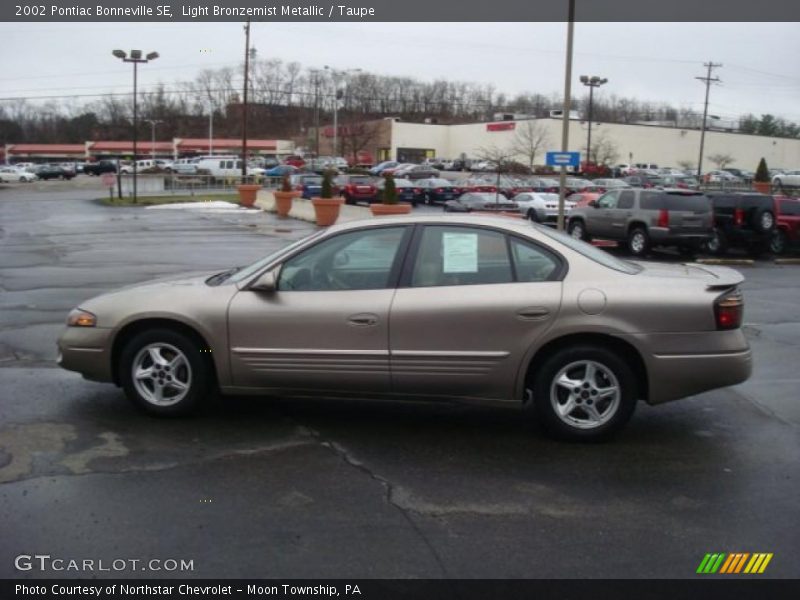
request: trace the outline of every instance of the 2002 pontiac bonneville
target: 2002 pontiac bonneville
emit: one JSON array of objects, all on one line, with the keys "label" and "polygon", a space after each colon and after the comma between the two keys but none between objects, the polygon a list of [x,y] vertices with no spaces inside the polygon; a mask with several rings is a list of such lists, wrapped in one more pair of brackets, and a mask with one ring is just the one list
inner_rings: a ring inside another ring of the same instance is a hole
[{"label": "2002 pontiac bonneville", "polygon": [[325,229],[253,264],[206,277],[143,284],[95,297],[69,313],[67,328],[59,339],[60,365],[93,380],[115,382],[139,406],[158,416],[190,413],[216,388],[224,393],[511,402],[531,408],[550,432],[567,439],[597,439],[609,436],[627,423],[638,399],[657,404],[746,380],[751,373],[751,352],[741,329],[743,300],[737,287],[744,278],[732,269],[694,265],[644,265],[620,260],[585,243],[543,227],[511,219],[472,215],[461,217],[408,216],[349,223]]}]

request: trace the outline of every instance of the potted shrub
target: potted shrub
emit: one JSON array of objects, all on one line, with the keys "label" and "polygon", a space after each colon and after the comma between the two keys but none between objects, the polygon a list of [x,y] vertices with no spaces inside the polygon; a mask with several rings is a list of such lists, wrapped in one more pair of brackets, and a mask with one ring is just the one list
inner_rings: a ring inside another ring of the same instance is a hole
[{"label": "potted shrub", "polygon": [[335,223],[339,216],[340,208],[344,201],[343,197],[333,197],[333,186],[332,182],[333,172],[330,170],[326,170],[323,175],[320,197],[316,197],[312,198],[312,203],[314,207],[317,223],[320,226],[326,227]]},{"label": "potted shrub", "polygon": [[298,195],[297,191],[292,189],[289,173],[285,173],[282,179],[281,189],[274,192],[276,211],[279,217],[287,217],[291,209],[293,198]]},{"label": "potted shrub", "polygon": [[253,181],[249,178],[243,178],[241,184],[237,186],[237,188],[239,195],[239,204],[243,207],[250,208],[254,206],[257,194],[257,193],[261,188],[261,184],[247,183],[248,180]]},{"label": "potted shrub", "polygon": [[771,184],[768,167],[764,158],[762,157],[759,163],[754,176],[753,185],[754,189],[760,193],[769,194],[771,191]]},{"label": "potted shrub", "polygon": [[396,186],[392,173],[385,175],[385,182],[383,191],[381,195],[381,204],[371,204],[370,209],[374,216],[400,214],[408,214],[411,210],[411,205],[407,203],[398,203]]}]

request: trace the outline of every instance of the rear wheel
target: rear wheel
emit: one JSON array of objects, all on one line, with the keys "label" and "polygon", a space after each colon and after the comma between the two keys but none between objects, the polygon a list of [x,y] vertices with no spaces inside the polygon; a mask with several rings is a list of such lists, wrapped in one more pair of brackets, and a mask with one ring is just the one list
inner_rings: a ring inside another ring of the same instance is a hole
[{"label": "rear wheel", "polygon": [[712,232],[712,236],[705,244],[709,253],[716,255],[722,255],[726,252],[728,245],[725,234],[719,229],[715,228]]},{"label": "rear wheel", "polygon": [[770,239],[769,246],[769,250],[773,253],[777,255],[783,254],[786,250],[786,236],[784,232],[780,230],[775,230],[773,234]]},{"label": "rear wheel", "polygon": [[547,433],[559,438],[574,441],[600,441],[616,433],[627,423],[634,411],[637,399],[636,378],[626,361],[611,350],[593,345],[577,345],[561,349],[545,360],[532,377],[528,387],[533,393],[533,408]]},{"label": "rear wheel", "polygon": [[644,257],[649,253],[650,247],[650,238],[645,229],[641,227],[635,227],[630,232],[628,238],[628,247],[631,254],[637,257]]},{"label": "rear wheel", "polygon": [[142,332],[132,338],[125,346],[120,357],[120,380],[127,397],[141,409],[156,416],[182,416],[195,411],[209,394],[211,382],[209,374],[213,367],[201,353],[204,349],[186,335],[173,330],[160,328]]},{"label": "rear wheel", "polygon": [[582,220],[574,220],[569,222],[568,231],[569,235],[575,239],[585,241],[591,240],[586,231],[585,225]]}]

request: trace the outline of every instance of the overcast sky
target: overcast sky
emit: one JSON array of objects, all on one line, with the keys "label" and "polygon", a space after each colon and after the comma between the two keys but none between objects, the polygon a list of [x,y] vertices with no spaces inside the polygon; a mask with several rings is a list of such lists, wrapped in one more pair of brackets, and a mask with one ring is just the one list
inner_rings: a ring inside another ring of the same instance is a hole
[{"label": "overcast sky", "polygon": [[[702,110],[704,85],[693,77],[706,75],[702,63],[710,60],[724,65],[713,73],[723,81],[711,89],[710,113],[724,117],[769,113],[800,123],[800,26],[796,23],[576,23],[573,92],[581,97],[585,92],[577,81],[581,73],[609,78],[599,94],[627,96]],[[410,76],[425,80],[441,78],[494,84],[497,90],[511,95],[522,90],[547,94],[563,92],[566,23],[293,23],[253,22],[252,41],[260,56],[300,62],[307,67],[361,68],[379,74]],[[130,92],[131,72],[109,53],[115,48],[160,52],[161,58],[139,70],[142,88],[162,82],[168,85],[177,80],[190,79],[203,68],[238,65],[243,53],[244,38],[241,23],[121,23],[0,23],[0,51],[4,57],[0,78],[0,98]]]}]

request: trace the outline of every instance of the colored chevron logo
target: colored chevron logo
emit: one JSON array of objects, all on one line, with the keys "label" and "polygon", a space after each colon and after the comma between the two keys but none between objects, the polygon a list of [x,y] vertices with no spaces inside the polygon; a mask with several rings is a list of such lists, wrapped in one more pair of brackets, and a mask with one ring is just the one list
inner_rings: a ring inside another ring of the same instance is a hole
[{"label": "colored chevron logo", "polygon": [[696,574],[762,574],[765,570],[773,557],[773,553],[708,553],[704,557],[697,569]]}]

